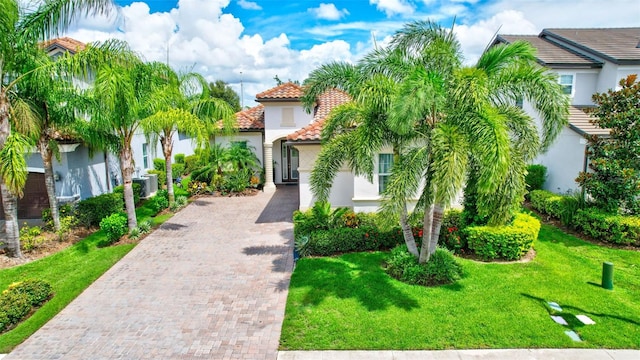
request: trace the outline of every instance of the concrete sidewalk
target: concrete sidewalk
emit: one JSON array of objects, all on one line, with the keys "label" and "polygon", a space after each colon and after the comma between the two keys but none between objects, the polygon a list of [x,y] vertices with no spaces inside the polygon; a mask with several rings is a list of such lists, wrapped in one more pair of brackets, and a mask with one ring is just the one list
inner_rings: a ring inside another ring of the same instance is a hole
[{"label": "concrete sidewalk", "polygon": [[56,359],[75,360],[124,359],[276,359],[290,277],[293,265],[292,253],[293,239],[291,215],[297,204],[297,187],[283,187],[274,194],[264,193],[249,197],[199,198],[168,221],[144,240],[49,322],[2,360]]},{"label": "concrete sidewalk", "polygon": [[280,351],[276,360],[481,360],[587,360],[640,360],[640,351],[636,350],[577,349],[505,349],[503,350],[454,350],[432,351]]}]

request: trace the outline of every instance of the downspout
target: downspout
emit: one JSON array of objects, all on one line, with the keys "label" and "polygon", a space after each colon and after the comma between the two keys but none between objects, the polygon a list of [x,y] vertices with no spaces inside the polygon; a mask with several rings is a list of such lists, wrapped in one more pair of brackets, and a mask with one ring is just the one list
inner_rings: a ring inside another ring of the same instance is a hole
[{"label": "downspout", "polygon": [[105,167],[105,177],[107,188],[108,193],[110,193],[112,192],[112,188],[111,181],[109,173],[109,168],[108,155],[106,151],[103,151]]}]

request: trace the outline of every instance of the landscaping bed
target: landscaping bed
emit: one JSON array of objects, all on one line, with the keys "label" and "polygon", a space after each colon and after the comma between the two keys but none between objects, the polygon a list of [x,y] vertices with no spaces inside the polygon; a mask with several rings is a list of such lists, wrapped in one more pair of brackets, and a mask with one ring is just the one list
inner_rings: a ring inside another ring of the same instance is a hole
[{"label": "landscaping bed", "polygon": [[[536,242],[536,257],[527,263],[496,264],[460,259],[464,277],[453,284],[430,288],[405,284],[393,279],[385,273],[382,265],[387,256],[386,252],[344,254],[338,257],[304,258],[299,261],[292,276],[281,338],[281,350],[376,349],[402,350],[417,349],[534,348],[619,348],[640,349],[640,304],[637,300],[640,293],[640,252],[602,247],[571,236],[552,226],[544,225]],[[614,291],[604,290],[600,285],[603,260],[613,262],[615,266]],[[595,325],[585,325],[576,319],[575,315],[585,315],[594,320]],[[566,318],[568,325],[564,326],[552,321],[551,314]],[[581,342],[573,341],[564,331],[573,331],[581,338]],[[549,307],[548,302],[556,303],[564,309],[560,314]]]}]

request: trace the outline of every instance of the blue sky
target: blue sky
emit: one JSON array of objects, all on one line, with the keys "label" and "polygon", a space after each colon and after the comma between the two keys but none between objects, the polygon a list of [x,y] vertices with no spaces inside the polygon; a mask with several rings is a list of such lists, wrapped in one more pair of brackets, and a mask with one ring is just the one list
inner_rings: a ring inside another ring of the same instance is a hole
[{"label": "blue sky", "polygon": [[175,69],[199,72],[210,80],[223,79],[240,93],[240,81],[243,82],[245,105],[253,105],[254,95],[275,85],[274,77],[303,81],[309,72],[320,65],[332,61],[355,62],[374,46],[372,38],[382,47],[390,36],[407,22],[430,19],[448,27],[456,17],[455,32],[461,44],[467,63],[473,63],[481,53],[496,32],[512,34],[538,34],[543,28],[558,27],[640,27],[640,1],[634,0],[401,0],[326,0],[319,1],[233,0],[186,0],[172,1],[150,0],[143,1],[115,0],[120,6],[119,15],[108,18],[82,19],[67,35],[84,42],[101,41],[115,37],[126,41],[147,60],[168,61]]}]

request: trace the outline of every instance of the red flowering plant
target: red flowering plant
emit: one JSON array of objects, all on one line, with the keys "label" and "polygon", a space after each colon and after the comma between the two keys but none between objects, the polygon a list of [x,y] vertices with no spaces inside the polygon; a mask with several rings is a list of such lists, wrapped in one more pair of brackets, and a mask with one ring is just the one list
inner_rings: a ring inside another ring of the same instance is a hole
[{"label": "red flowering plant", "polygon": [[440,243],[450,250],[457,254],[463,254],[468,250],[466,241],[463,234],[462,229],[461,212],[458,210],[449,210],[444,217],[440,233]]}]

